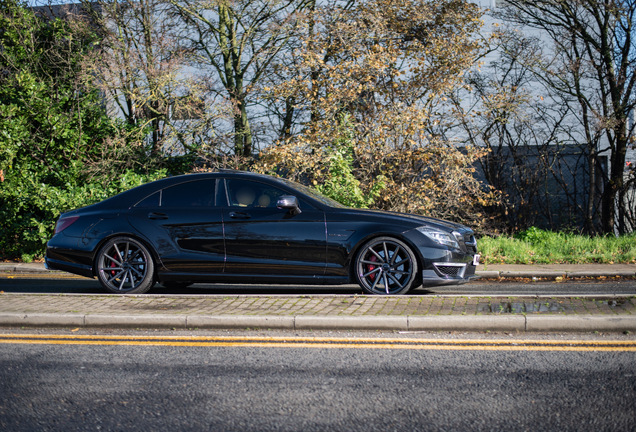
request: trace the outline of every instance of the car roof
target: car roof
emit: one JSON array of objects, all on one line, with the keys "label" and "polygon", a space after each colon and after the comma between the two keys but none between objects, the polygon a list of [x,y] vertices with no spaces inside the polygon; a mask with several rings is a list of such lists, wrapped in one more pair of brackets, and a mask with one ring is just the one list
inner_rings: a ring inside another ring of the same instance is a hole
[{"label": "car roof", "polygon": [[[100,202],[82,209],[101,210],[122,209],[131,207],[140,201],[158,191],[175,185],[192,181],[202,180],[222,177],[223,178],[236,178],[266,181],[264,182],[274,183],[284,189],[289,189],[292,187],[287,183],[273,176],[245,171],[223,169],[216,172],[194,173],[168,177],[144,184],[123,192]],[[305,201],[313,206],[324,210],[329,207],[322,203],[298,190],[294,189],[302,198]]]}]

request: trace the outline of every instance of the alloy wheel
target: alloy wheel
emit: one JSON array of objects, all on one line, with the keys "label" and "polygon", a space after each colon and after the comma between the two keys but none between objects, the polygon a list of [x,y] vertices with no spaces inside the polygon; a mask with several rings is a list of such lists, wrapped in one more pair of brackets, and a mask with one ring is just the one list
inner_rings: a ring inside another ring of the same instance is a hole
[{"label": "alloy wheel", "polygon": [[148,249],[135,239],[124,237],[119,237],[111,240],[104,245],[98,255],[98,278],[103,287],[113,293],[144,293],[154,285],[154,264]]},{"label": "alloy wheel", "polygon": [[371,241],[362,247],[356,261],[356,276],[361,287],[368,293],[388,295],[403,294],[409,291],[413,286],[417,271],[417,262],[412,251],[405,243],[393,238],[380,238]]}]

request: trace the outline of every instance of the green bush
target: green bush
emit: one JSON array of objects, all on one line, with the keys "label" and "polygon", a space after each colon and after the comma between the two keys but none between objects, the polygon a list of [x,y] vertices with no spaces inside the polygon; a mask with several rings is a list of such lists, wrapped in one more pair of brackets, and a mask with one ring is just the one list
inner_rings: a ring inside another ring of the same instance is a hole
[{"label": "green bush", "polygon": [[325,158],[326,172],[324,178],[324,183],[314,186],[319,192],[347,206],[357,208],[367,208],[373,205],[381,190],[385,188],[385,184],[381,176],[377,178],[375,183],[369,192],[365,194],[360,187],[360,181],[354,176],[354,137],[355,131],[348,113],[340,116],[339,136],[328,150]]},{"label": "green bush", "polygon": [[115,180],[105,185],[97,182],[54,186],[38,182],[32,179],[20,179],[20,181],[6,181],[1,183],[0,196],[0,255],[12,258],[18,258],[27,262],[43,256],[46,243],[52,236],[56,220],[63,212],[95,203],[136,186],[165,176],[165,171],[161,170],[150,174],[139,174],[132,172],[127,172]]},{"label": "green bush", "polygon": [[145,164],[147,152],[139,139],[145,133],[140,128],[109,119],[99,91],[92,84],[84,69],[85,62],[96,58],[99,38],[87,23],[64,20],[49,20],[36,16],[26,3],[9,0],[0,0],[0,117],[0,257],[29,261],[42,256],[46,242],[53,233],[55,221],[62,212],[96,202],[139,184],[165,176],[165,172]]}]

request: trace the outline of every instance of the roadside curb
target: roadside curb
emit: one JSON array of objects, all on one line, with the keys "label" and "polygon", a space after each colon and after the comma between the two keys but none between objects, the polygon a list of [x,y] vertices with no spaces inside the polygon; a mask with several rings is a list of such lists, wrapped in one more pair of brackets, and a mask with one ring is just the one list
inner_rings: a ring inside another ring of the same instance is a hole
[{"label": "roadside curb", "polygon": [[[478,279],[521,278],[532,278],[555,279],[559,277],[565,278],[598,277],[612,277],[631,278],[636,277],[636,268],[632,270],[579,270],[575,271],[561,270],[537,270],[531,269],[519,271],[497,270],[481,270],[474,272]],[[46,270],[43,263],[0,263],[0,273],[39,273],[43,274],[52,273],[65,273],[57,270]]]},{"label": "roadside curb", "polygon": [[615,271],[600,270],[588,271],[560,271],[556,270],[552,271],[536,270],[528,270],[524,271],[477,271],[475,272],[479,279],[517,278],[534,278],[555,279],[559,277],[564,278],[599,277],[614,277],[629,278],[636,277],[636,271],[615,270]]},{"label": "roadside curb", "polygon": [[61,273],[60,271],[54,270],[49,270],[45,268],[43,263],[12,263],[8,264],[4,263],[0,263],[0,272],[25,273]]},{"label": "roadside curb", "polygon": [[463,316],[407,316],[401,317],[391,316],[357,317],[343,316],[284,316],[186,315],[126,315],[92,314],[0,313],[0,326],[26,326],[33,327],[44,326],[105,327],[126,328],[149,327],[153,328],[242,329],[248,328],[294,330],[374,330],[397,331],[499,331],[522,332],[592,332],[596,331],[613,332],[636,331],[636,316],[608,316],[538,315],[485,315]]}]

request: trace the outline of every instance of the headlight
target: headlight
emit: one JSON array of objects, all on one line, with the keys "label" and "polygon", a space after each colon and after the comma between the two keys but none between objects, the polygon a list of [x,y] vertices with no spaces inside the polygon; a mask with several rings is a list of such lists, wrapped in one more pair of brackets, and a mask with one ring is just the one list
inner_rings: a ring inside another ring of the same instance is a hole
[{"label": "headlight", "polygon": [[449,233],[434,228],[424,226],[416,228],[416,229],[423,234],[435,242],[439,244],[455,248],[459,248],[459,245],[455,238]]}]

